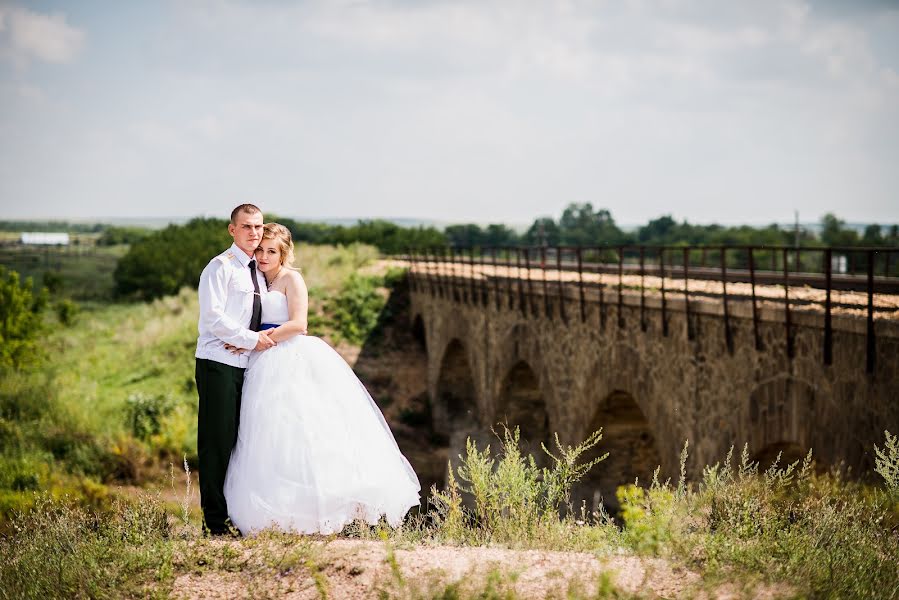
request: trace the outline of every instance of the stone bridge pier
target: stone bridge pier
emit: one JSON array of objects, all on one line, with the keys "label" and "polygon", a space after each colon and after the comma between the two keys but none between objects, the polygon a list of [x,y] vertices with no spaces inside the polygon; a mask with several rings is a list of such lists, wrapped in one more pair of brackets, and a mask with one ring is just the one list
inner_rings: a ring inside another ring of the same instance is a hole
[{"label": "stone bridge pier", "polygon": [[786,346],[783,312],[771,307],[761,311],[757,336],[748,307],[732,302],[726,322],[719,302],[669,299],[663,312],[658,299],[623,293],[619,300],[614,289],[589,289],[580,312],[577,289],[568,288],[548,299],[539,289],[522,296],[502,292],[510,285],[484,286],[483,292],[468,294],[461,278],[446,294],[421,284],[411,286],[412,325],[424,336],[428,358],[428,387],[434,428],[449,440],[451,458],[463,453],[467,436],[497,448],[501,423],[520,427],[523,449],[540,454],[540,442],[552,448],[551,437],[556,431],[563,443],[576,444],[601,427],[604,435],[595,452],[610,454],[575,492],[576,506],[616,508],[615,487],[636,480],[648,484],[657,465],[662,479],[677,477],[680,451],[689,439],[688,477],[700,477],[702,466],[722,461],[732,445],[737,456],[745,443],[754,458],[767,465],[781,452],[785,461],[796,461],[811,449],[819,465],[846,464],[855,474],[872,472],[874,443],[882,445],[884,429],[899,433],[899,329],[894,322],[877,320],[876,371],[865,372],[865,319],[841,315],[832,319],[833,355],[830,365],[821,359],[822,315],[794,313],[790,328],[792,350]]}]

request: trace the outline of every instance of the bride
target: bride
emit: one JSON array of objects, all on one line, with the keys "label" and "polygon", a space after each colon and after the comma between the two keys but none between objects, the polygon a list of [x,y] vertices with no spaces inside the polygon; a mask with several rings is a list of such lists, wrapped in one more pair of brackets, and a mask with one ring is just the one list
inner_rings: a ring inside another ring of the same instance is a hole
[{"label": "bride", "polygon": [[293,246],[289,230],[278,223],[268,223],[255,256],[260,271],[264,273],[269,291],[261,297],[263,326],[277,346],[251,355],[244,380],[238,437],[227,472],[224,490],[231,520],[243,534],[251,534],[270,527],[301,533],[335,533],[357,518],[374,525],[382,515],[394,527],[401,522],[409,508],[418,504],[420,486],[414,471],[400,451],[389,428],[376,404],[346,362],[322,339],[305,335],[308,303],[307,289],[299,272],[292,268]]}]

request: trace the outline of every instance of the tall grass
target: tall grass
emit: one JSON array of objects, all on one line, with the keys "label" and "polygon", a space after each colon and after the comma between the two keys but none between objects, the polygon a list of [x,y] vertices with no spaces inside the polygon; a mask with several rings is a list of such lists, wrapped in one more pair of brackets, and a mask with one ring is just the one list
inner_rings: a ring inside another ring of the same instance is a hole
[{"label": "tall grass", "polygon": [[158,502],[147,496],[135,503],[116,502],[109,511],[101,514],[44,497],[38,499],[34,510],[21,516],[14,522],[14,533],[0,537],[0,595],[4,599],[97,598],[146,597],[149,583],[170,579],[172,574],[172,553],[167,541],[169,530],[167,519]]}]

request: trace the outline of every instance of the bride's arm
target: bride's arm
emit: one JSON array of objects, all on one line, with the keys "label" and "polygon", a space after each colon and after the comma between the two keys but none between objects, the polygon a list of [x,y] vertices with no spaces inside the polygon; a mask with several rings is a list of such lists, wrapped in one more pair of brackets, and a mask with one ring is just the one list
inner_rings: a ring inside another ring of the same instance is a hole
[{"label": "bride's arm", "polygon": [[298,271],[292,271],[287,274],[287,299],[289,320],[278,327],[267,331],[269,338],[276,342],[280,342],[301,334],[305,334],[307,329],[308,303],[308,290],[302,277]]}]

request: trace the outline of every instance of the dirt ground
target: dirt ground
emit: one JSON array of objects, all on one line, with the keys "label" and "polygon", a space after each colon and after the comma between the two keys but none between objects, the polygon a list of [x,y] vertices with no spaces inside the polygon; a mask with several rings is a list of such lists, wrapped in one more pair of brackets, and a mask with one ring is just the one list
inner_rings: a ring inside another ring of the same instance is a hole
[{"label": "dirt ground", "polygon": [[[303,599],[320,598],[359,599],[385,597],[430,597],[452,585],[470,593],[483,590],[490,578],[499,590],[513,590],[520,598],[567,598],[574,591],[578,597],[594,597],[604,578],[620,591],[652,598],[778,598],[787,591],[763,585],[749,589],[730,584],[705,587],[697,574],[659,559],[646,559],[622,554],[605,557],[583,552],[562,552],[475,547],[422,546],[394,549],[395,562],[389,559],[391,548],[381,541],[338,539],[331,541],[315,541],[307,549],[307,559],[299,565],[275,567],[255,573],[198,570],[177,576],[171,596],[178,598],[231,598],[272,597]],[[212,541],[207,544],[232,546],[239,560],[249,561],[248,553],[260,553],[261,545],[248,549],[245,542]],[[281,550],[272,546],[273,556]]]}]

